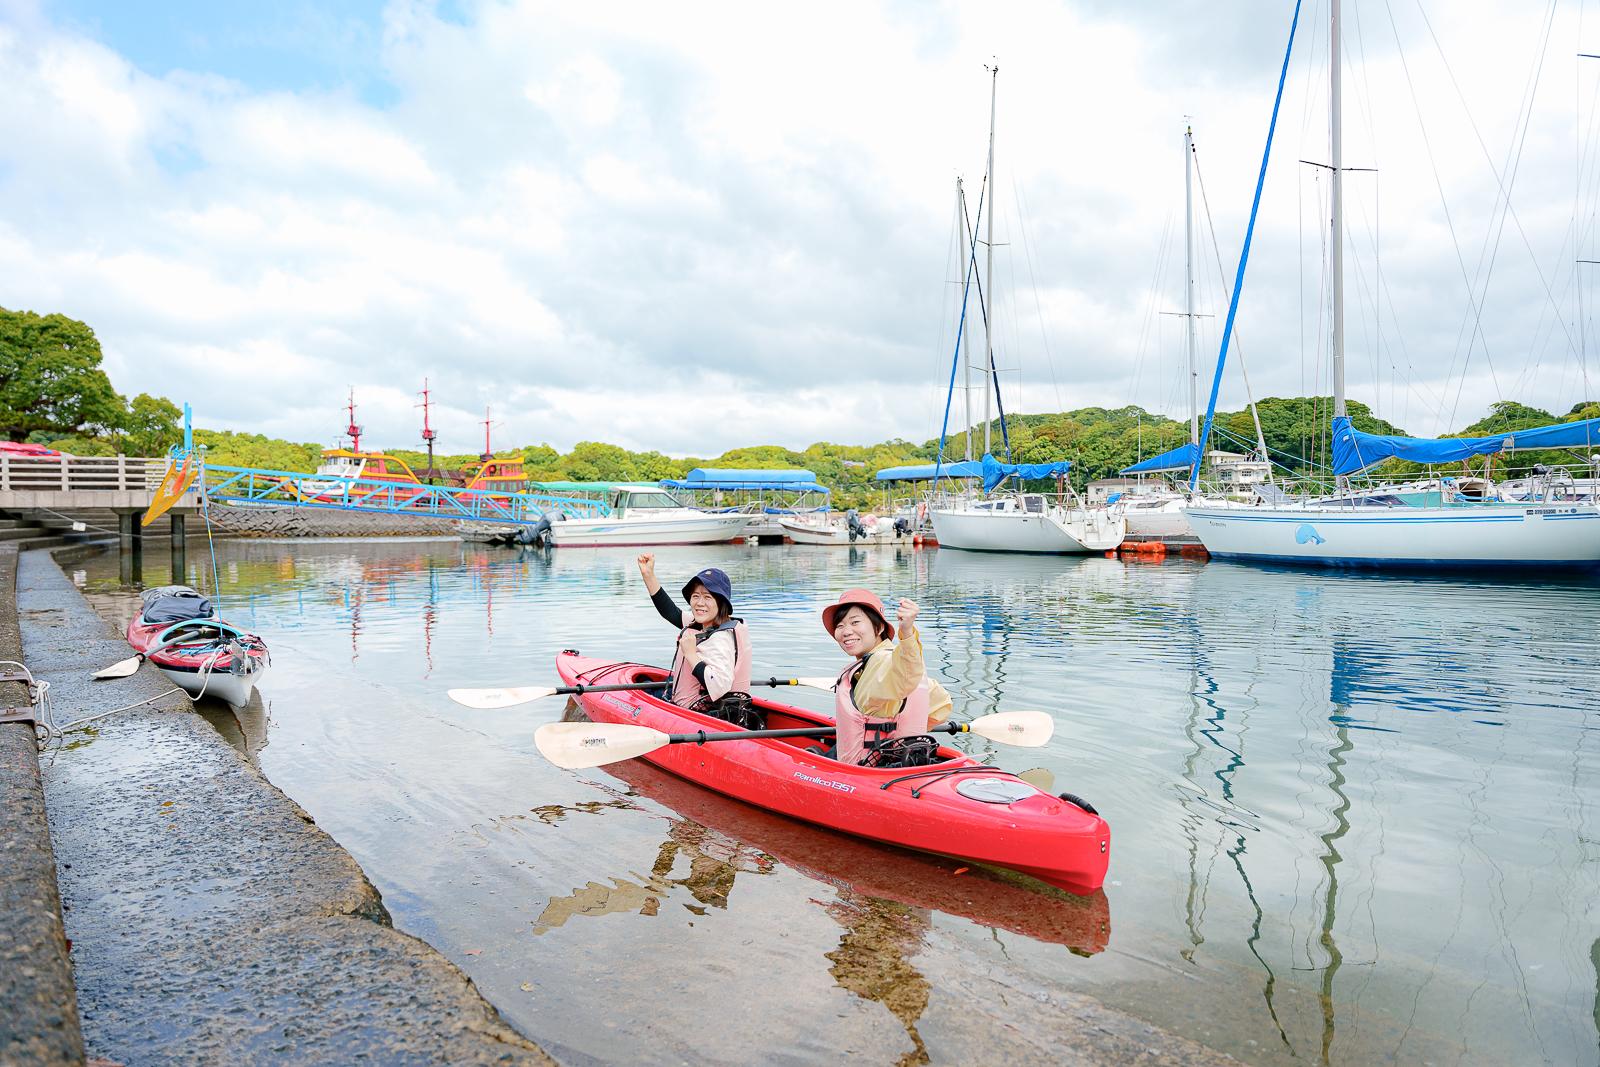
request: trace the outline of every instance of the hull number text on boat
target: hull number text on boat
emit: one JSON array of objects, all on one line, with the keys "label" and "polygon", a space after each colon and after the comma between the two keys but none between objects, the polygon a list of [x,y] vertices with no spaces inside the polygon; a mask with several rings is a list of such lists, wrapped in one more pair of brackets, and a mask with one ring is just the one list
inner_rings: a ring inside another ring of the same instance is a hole
[{"label": "hull number text on boat", "polygon": [[836,782],[812,776],[800,771],[795,771],[794,778],[843,792],[850,793],[855,791],[855,787],[844,783]]}]

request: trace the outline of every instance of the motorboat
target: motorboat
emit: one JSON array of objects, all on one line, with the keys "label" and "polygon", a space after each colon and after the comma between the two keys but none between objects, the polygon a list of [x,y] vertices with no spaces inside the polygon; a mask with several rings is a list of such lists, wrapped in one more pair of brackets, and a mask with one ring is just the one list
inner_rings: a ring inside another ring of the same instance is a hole
[{"label": "motorboat", "polygon": [[690,507],[667,491],[653,485],[620,485],[612,487],[604,504],[605,514],[589,517],[579,517],[563,514],[553,515],[549,530],[550,543],[557,548],[724,543],[742,537],[754,516],[747,512],[708,512]]}]

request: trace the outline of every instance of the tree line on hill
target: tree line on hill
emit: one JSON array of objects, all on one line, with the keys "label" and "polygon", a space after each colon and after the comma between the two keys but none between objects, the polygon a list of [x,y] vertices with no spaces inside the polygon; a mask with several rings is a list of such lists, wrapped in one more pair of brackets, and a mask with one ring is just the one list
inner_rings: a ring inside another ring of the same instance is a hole
[{"label": "tree line on hill", "polygon": [[[160,455],[181,439],[181,411],[170,400],[141,393],[129,401],[117,393],[102,368],[99,344],[89,326],[62,315],[0,310],[0,428],[11,441],[35,441],[77,455]],[[674,458],[655,451],[632,451],[605,442],[581,441],[564,453],[545,443],[496,452],[497,458],[521,457],[530,480],[648,482],[680,478],[695,467],[808,469],[834,491],[834,506],[869,505],[883,498],[884,485],[875,480],[876,470],[934,461],[942,443],[936,438],[919,443],[897,439],[866,446],[819,442],[802,449],[756,444],[704,458]],[[1130,406],[1116,409],[1085,408],[1063,413],[1014,415],[990,425],[991,446],[997,457],[1020,463],[1072,461],[1071,483],[1078,488],[1187,441],[1188,424]],[[1328,467],[1331,397],[1273,397],[1257,403],[1262,436],[1276,468],[1291,478]],[[194,436],[214,464],[310,473],[318,466],[324,446],[230,431],[197,429]],[[1600,403],[1585,401],[1561,416],[1509,400],[1494,404],[1488,415],[1453,436],[1478,436],[1558,422],[1600,417]],[[1251,411],[1217,412],[1209,447],[1239,453],[1254,451],[1257,437]],[[1404,434],[1358,401],[1347,402],[1355,427],[1377,434]],[[478,464],[476,453],[436,455],[436,468],[466,470]],[[1573,461],[1566,452],[1518,454],[1516,466]],[[943,440],[943,457],[951,462],[966,456],[966,435],[957,432]],[[427,467],[426,453],[413,449],[387,449],[419,471]],[[1391,460],[1373,473],[1401,478],[1422,468]],[[982,427],[976,428],[974,456],[981,455]]]}]

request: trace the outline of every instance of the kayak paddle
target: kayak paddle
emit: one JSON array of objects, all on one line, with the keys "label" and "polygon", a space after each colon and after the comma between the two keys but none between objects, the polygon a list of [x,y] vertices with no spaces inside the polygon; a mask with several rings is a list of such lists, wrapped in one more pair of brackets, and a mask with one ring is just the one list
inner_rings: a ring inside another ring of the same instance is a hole
[{"label": "kayak paddle", "polygon": [[[477,709],[498,709],[514,706],[555,695],[579,695],[589,692],[665,689],[669,683],[664,681],[604,685],[583,685],[559,687],[525,687],[490,689],[450,689],[447,695],[458,704]],[[771,687],[796,685],[829,690],[833,689],[835,679],[830,677],[808,677],[808,678],[754,680],[751,685]]]},{"label": "kayak paddle", "polygon": [[[699,744],[722,741],[804,737],[827,738],[837,733],[833,727],[669,734],[647,727],[628,724],[577,722],[560,722],[543,724],[535,733],[536,747],[547,760],[566,769],[590,768],[637,757],[672,744]],[[1047,713],[1038,711],[999,712],[960,723],[950,722],[930,727],[928,733],[973,733],[993,741],[1021,747],[1040,747],[1053,735],[1053,720]]]},{"label": "kayak paddle", "polygon": [[195,640],[197,635],[190,633],[183,633],[173,638],[155,645],[126,659],[117,662],[92,674],[92,679],[108,679],[128,677],[136,673],[142,663],[153,654],[174,645]]},{"label": "kayak paddle", "polygon": [[148,655],[145,651],[133,656],[117,662],[94,673],[91,678],[98,679],[107,679],[128,677],[135,674]]},{"label": "kayak paddle", "polygon": [[450,689],[447,695],[454,701],[465,706],[480,709],[497,709],[514,706],[555,695],[576,695],[588,692],[621,691],[632,691],[665,688],[671,683],[664,681],[588,686],[582,685],[559,687],[526,687],[487,689]]}]

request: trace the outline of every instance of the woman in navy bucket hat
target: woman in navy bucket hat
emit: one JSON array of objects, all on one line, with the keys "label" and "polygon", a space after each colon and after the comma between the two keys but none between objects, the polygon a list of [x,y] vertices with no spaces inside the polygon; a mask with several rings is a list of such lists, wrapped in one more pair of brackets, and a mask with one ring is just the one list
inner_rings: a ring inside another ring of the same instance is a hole
[{"label": "woman in navy bucket hat", "polygon": [[731,582],[724,570],[705,567],[686,583],[681,591],[689,609],[681,609],[662,588],[654,569],[654,554],[641,554],[637,561],[645,586],[661,616],[680,630],[672,666],[671,702],[685,708],[700,711],[746,725],[752,709],[750,698],[750,645],[744,622],[734,617]]}]

